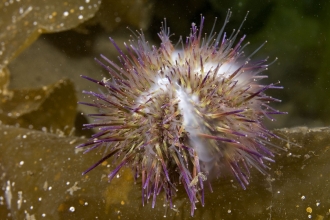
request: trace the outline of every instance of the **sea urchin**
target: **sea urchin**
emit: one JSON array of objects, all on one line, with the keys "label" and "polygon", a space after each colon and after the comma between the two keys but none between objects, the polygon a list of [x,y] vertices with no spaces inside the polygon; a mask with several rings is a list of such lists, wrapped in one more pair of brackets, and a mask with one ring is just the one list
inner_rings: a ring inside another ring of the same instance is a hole
[{"label": "sea urchin", "polygon": [[125,44],[127,55],[117,46],[113,39],[110,40],[119,53],[120,66],[102,55],[103,62],[97,60],[110,74],[110,79],[95,80],[85,76],[81,76],[106,88],[106,93],[97,93],[90,91],[82,92],[95,98],[92,103],[79,103],[97,108],[100,113],[88,115],[95,119],[93,123],[83,125],[88,129],[100,129],[87,142],[76,147],[89,147],[86,152],[102,146],[106,147],[106,153],[103,158],[87,170],[85,174],[109,158],[115,158],[115,169],[108,175],[110,182],[123,166],[131,167],[137,180],[142,182],[142,203],[152,197],[152,207],[155,207],[156,197],[163,191],[167,202],[172,207],[172,198],[176,193],[179,184],[183,185],[191,203],[191,215],[193,215],[198,201],[204,206],[204,185],[212,177],[219,177],[224,169],[231,171],[244,189],[248,182],[250,166],[264,173],[267,167],[263,161],[272,161],[273,155],[269,138],[276,136],[263,126],[264,117],[272,119],[269,115],[282,113],[270,107],[267,103],[278,100],[263,93],[268,89],[282,88],[274,84],[260,85],[258,81],[268,76],[259,74],[268,68],[267,59],[251,62],[250,57],[244,57],[243,48],[249,43],[242,45],[245,35],[234,44],[242,25],[228,37],[224,28],[231,14],[229,10],[223,26],[219,33],[214,32],[215,22],[209,35],[201,36],[205,17],[201,17],[200,29],[193,23],[188,37],[175,46],[170,41],[170,30],[164,22],[158,35],[161,40],[160,47],[150,46],[142,32],[136,32],[129,45]]}]

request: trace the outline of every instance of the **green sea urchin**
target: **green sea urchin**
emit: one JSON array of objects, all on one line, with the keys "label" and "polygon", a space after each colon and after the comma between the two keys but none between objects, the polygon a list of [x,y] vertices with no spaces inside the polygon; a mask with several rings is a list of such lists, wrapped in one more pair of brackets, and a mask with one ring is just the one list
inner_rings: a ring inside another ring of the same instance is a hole
[{"label": "green sea urchin", "polygon": [[245,35],[235,44],[242,25],[227,38],[224,28],[232,13],[229,11],[223,27],[217,35],[214,31],[215,23],[209,35],[201,36],[205,17],[201,17],[200,29],[193,22],[190,34],[182,44],[182,49],[176,50],[170,39],[170,31],[165,21],[159,34],[161,41],[160,47],[150,46],[141,30],[126,46],[127,55],[117,46],[113,39],[109,38],[119,53],[121,66],[101,55],[104,62],[97,60],[110,74],[110,79],[98,81],[85,76],[83,77],[104,87],[108,93],[97,93],[90,91],[83,92],[94,97],[93,103],[79,103],[95,107],[101,112],[88,115],[95,119],[94,123],[83,125],[88,129],[98,128],[99,132],[93,135],[88,142],[76,147],[89,147],[86,152],[105,145],[107,151],[106,156],[87,170],[85,174],[109,158],[115,158],[116,168],[108,175],[110,182],[124,165],[132,168],[135,178],[142,182],[142,204],[152,196],[152,208],[160,192],[164,191],[167,203],[172,207],[172,198],[176,193],[179,184],[183,185],[191,203],[191,215],[193,215],[198,200],[204,206],[204,184],[214,177],[220,176],[224,169],[229,169],[237,179],[244,189],[248,183],[249,167],[255,167],[264,174],[267,167],[264,163],[265,160],[272,161],[273,153],[269,148],[269,137],[277,137],[263,126],[264,117],[269,118],[273,114],[283,114],[267,104],[278,100],[263,93],[268,89],[282,88],[273,84],[260,86],[257,82],[267,76],[259,74],[267,68],[267,59],[251,62],[249,57],[243,58],[243,42]]}]

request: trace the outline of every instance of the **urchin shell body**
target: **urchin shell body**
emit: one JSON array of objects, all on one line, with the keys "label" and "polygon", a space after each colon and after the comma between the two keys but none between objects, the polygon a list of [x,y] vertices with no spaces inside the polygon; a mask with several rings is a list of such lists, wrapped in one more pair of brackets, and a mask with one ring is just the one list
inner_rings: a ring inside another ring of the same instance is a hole
[{"label": "urchin shell body", "polygon": [[[202,29],[204,21],[202,16],[199,31],[193,22],[190,34],[177,51],[170,40],[170,34],[165,21],[159,34],[161,41],[160,47],[150,46],[141,31],[126,47],[126,54],[109,38],[119,53],[120,66],[101,55],[104,62],[98,61],[110,74],[109,79],[99,81],[87,77],[83,77],[106,88],[107,93],[97,93],[90,91],[83,92],[96,98],[90,103],[80,103],[98,108],[99,113],[90,115],[95,119],[94,123],[83,125],[87,128],[98,128],[99,132],[93,135],[88,142],[77,147],[89,147],[88,151],[105,145],[107,151],[106,156],[90,168],[84,174],[109,158],[114,158],[116,168],[108,175],[110,181],[124,165],[132,168],[135,178],[140,180],[142,185],[142,202],[151,198],[153,208],[158,194],[163,191],[167,202],[172,206],[172,198],[176,193],[179,184],[183,185],[191,203],[191,215],[193,215],[197,201],[204,205],[204,184],[214,177],[220,176],[224,168],[230,170],[244,188],[248,184],[249,168],[254,166],[263,173],[266,167],[264,160],[272,160],[273,152],[268,148],[269,138],[276,136],[263,126],[264,117],[270,118],[270,114],[278,114],[282,113],[270,107],[269,102],[278,100],[266,95],[264,91],[270,88],[281,88],[274,85],[259,85],[258,80],[267,77],[259,74],[267,68],[266,60],[251,62],[249,58],[243,58],[242,43],[245,35],[235,44],[240,28],[228,38],[223,27],[218,34],[211,31],[209,35],[202,37]],[[232,12],[229,12],[225,21],[227,23]]]}]

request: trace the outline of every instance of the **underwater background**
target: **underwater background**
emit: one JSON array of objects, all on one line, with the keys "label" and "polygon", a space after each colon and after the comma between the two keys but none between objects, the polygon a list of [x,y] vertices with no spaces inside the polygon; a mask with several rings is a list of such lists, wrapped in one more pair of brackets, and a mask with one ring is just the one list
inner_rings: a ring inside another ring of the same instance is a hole
[{"label": "underwater background", "polygon": [[[83,136],[89,137],[92,132],[80,129],[87,120],[83,114],[93,110],[75,104],[79,100],[84,102],[83,89],[97,91],[98,87],[79,77],[84,75],[97,79],[110,76],[93,59],[102,54],[117,62],[118,53],[108,39],[113,38],[120,47],[129,40],[132,33],[127,27],[133,30],[142,28],[150,44],[159,45],[158,33],[162,22],[166,17],[167,24],[175,35],[171,38],[173,42],[188,35],[192,21],[199,25],[201,13],[206,18],[204,32],[211,30],[215,17],[217,17],[217,30],[221,28],[228,10],[234,12],[225,30],[229,33],[238,28],[249,10],[249,14],[240,34],[247,34],[246,42],[251,42],[244,50],[247,56],[267,40],[267,44],[254,55],[253,60],[269,57],[270,61],[279,58],[266,72],[269,77],[264,84],[280,81],[284,89],[266,92],[283,101],[272,106],[289,114],[276,117],[277,122],[267,123],[268,127],[280,129],[285,127],[304,126],[299,128],[278,130],[287,142],[275,143],[287,150],[279,150],[268,176],[264,176],[252,169],[250,186],[244,191],[229,177],[217,180],[213,185],[213,193],[206,190],[206,206],[197,205],[194,219],[329,219],[330,212],[329,183],[329,133],[330,113],[329,83],[330,79],[330,32],[329,19],[330,1],[258,0],[234,1],[210,0],[206,1],[144,0],[117,1],[111,0],[87,0],[53,1],[31,0],[24,1],[4,0],[0,2],[0,125],[0,219],[126,219],[151,218],[190,219],[189,202],[182,192],[175,200],[176,210],[168,209],[160,198],[154,210],[149,203],[143,208],[141,202],[140,184],[135,184],[129,169],[122,171],[117,179],[109,184],[106,177],[112,165],[108,162],[84,177],[80,174],[97,160],[102,152],[84,155],[74,147],[84,141]],[[301,146],[290,145],[291,141]]]}]

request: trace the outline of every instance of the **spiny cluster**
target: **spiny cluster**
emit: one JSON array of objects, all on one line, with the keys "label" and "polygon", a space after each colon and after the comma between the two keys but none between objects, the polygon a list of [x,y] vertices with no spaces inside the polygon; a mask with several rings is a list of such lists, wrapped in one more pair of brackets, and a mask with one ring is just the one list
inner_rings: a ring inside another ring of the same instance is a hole
[{"label": "spiny cluster", "polygon": [[235,44],[242,25],[228,37],[224,31],[225,24],[229,21],[230,11],[219,34],[214,33],[215,22],[209,35],[201,36],[205,17],[201,17],[199,30],[193,22],[190,34],[186,39],[179,42],[179,50],[171,43],[169,29],[164,22],[159,35],[161,42],[160,47],[150,46],[146,40],[143,32],[138,32],[129,45],[125,45],[127,52],[123,52],[110,37],[110,40],[119,53],[120,66],[102,55],[103,62],[97,60],[110,74],[110,79],[96,80],[83,76],[83,77],[104,87],[107,93],[97,93],[90,91],[83,92],[94,97],[93,103],[80,103],[98,108],[99,113],[88,115],[95,119],[94,123],[84,125],[87,129],[99,128],[98,132],[91,137],[89,141],[77,147],[89,147],[86,152],[99,147],[106,147],[107,155],[83,173],[88,172],[109,158],[113,158],[116,167],[109,175],[110,182],[123,166],[131,167],[137,180],[141,181],[143,204],[152,197],[152,208],[156,203],[156,196],[163,192],[168,203],[172,208],[172,198],[176,193],[180,184],[184,187],[191,204],[191,215],[193,215],[198,200],[204,206],[204,186],[211,178],[220,176],[226,168],[230,170],[244,189],[248,183],[249,167],[254,167],[264,173],[267,167],[263,161],[272,161],[273,153],[269,148],[269,138],[277,137],[263,126],[264,117],[271,119],[270,115],[282,113],[269,106],[269,102],[278,100],[263,93],[268,89],[281,88],[273,84],[261,85],[256,82],[267,77],[259,74],[267,68],[266,59],[250,63],[250,57],[243,58],[244,36]]}]

